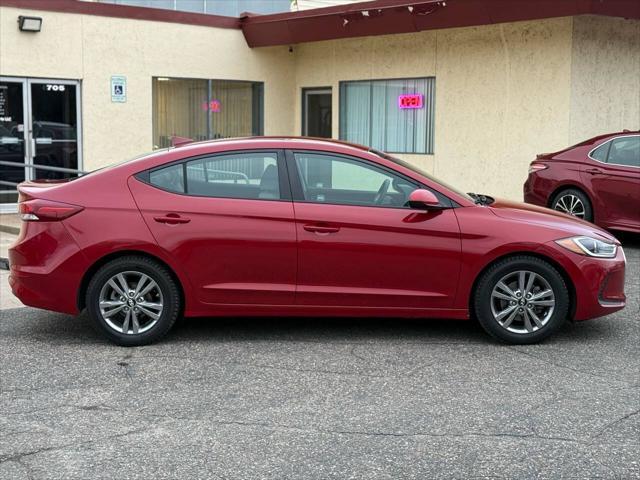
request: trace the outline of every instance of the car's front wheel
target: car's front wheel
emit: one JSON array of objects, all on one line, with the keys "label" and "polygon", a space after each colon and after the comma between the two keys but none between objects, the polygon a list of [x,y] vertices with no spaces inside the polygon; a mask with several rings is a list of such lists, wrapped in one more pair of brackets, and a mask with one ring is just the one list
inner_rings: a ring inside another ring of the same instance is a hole
[{"label": "car's front wheel", "polygon": [[505,259],[496,263],[483,273],[477,284],[473,304],[475,313],[480,323],[489,334],[508,343],[519,344],[535,343],[544,339],[559,329],[567,318],[569,306],[569,293],[563,277],[551,264],[537,257],[525,256],[518,256]]},{"label": "car's front wheel", "polygon": [[95,273],[87,288],[86,303],[89,316],[99,331],[112,341],[123,346],[137,346],[151,343],[163,337],[174,324],[180,312],[181,300],[177,285],[166,267],[152,259],[140,256],[126,256],[114,260],[106,264]]}]

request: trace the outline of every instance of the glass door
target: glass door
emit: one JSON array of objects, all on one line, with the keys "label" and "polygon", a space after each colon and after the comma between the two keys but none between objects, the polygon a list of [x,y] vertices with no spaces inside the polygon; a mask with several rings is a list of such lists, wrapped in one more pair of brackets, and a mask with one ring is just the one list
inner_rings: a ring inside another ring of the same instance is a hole
[{"label": "glass door", "polygon": [[17,196],[16,185],[26,179],[25,163],[27,159],[25,118],[26,106],[26,82],[22,79],[5,78],[0,78],[0,211],[4,210],[3,205],[17,203]]},{"label": "glass door", "polygon": [[82,171],[82,157],[80,109],[80,85],[78,81],[64,80],[30,79],[13,77],[0,77],[0,211],[15,211],[18,196],[16,188],[17,184],[26,180],[41,179],[61,179],[76,176]]},{"label": "glass door", "polygon": [[31,124],[30,136],[32,149],[31,158],[33,166],[41,166],[47,168],[33,168],[31,179],[61,179],[76,176],[80,166],[79,106],[78,83],[69,81],[51,80],[29,80]]},{"label": "glass door", "polygon": [[302,135],[311,137],[332,138],[332,95],[331,88],[305,88],[302,92]]}]

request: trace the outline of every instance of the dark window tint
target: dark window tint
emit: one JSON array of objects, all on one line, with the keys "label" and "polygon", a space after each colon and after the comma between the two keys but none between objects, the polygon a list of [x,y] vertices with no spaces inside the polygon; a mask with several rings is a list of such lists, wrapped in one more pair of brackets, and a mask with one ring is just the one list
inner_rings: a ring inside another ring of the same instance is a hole
[{"label": "dark window tint", "polygon": [[280,199],[280,194],[277,156],[276,152],[261,152],[249,153],[242,153],[203,158],[187,162],[187,190],[189,194],[214,197],[252,199]]},{"label": "dark window tint", "polygon": [[590,156],[594,159],[602,162],[606,162],[607,156],[608,151],[610,147],[610,142],[607,142],[597,148],[593,151],[591,152]]},{"label": "dark window tint", "polygon": [[174,192],[184,193],[184,189],[183,164],[176,164],[171,166],[156,170],[150,172],[150,183],[162,189]]},{"label": "dark window tint", "polygon": [[369,164],[351,159],[324,154],[296,153],[295,158],[305,200],[316,203],[322,203],[352,205],[398,207],[404,207],[409,194],[418,187],[414,184],[401,177]]},{"label": "dark window tint", "polygon": [[622,137],[612,140],[608,158],[608,163],[629,166],[640,167],[640,136],[635,136],[633,137]]}]

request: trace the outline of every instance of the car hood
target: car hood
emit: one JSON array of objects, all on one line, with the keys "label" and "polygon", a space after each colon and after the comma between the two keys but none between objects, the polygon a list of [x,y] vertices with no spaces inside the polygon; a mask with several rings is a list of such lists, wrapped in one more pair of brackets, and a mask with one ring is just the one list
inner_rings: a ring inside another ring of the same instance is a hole
[{"label": "car hood", "polygon": [[581,235],[599,237],[615,243],[619,244],[616,238],[611,234],[591,223],[551,209],[525,203],[512,201],[504,199],[496,199],[493,203],[489,205],[489,209],[496,215],[500,217],[532,224],[536,224],[560,231],[566,232],[566,236]]}]

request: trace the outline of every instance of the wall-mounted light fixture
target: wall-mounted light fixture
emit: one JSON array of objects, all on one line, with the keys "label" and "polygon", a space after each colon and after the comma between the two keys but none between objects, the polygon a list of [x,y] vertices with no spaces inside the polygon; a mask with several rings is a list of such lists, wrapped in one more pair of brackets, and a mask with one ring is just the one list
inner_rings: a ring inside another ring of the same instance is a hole
[{"label": "wall-mounted light fixture", "polygon": [[24,16],[18,16],[19,29],[20,31],[31,32],[40,32],[42,25],[42,17]]}]

